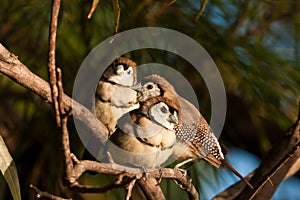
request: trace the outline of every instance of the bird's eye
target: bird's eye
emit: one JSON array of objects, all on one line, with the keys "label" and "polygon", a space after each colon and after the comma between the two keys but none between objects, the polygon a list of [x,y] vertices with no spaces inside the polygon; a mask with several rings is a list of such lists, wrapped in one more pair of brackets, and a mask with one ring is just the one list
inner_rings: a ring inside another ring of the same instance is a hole
[{"label": "bird's eye", "polygon": [[152,84],[148,84],[147,87],[148,90],[150,90],[154,87],[153,86]]},{"label": "bird's eye", "polygon": [[167,113],[167,108],[164,106],[160,108],[161,112],[165,114]]}]

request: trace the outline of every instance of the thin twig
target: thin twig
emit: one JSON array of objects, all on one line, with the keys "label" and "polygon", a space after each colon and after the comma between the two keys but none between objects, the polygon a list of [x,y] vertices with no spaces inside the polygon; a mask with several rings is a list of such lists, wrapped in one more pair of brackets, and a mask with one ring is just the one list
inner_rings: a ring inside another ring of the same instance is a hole
[{"label": "thin twig", "polygon": [[126,197],[126,200],[129,200],[132,194],[132,190],[134,186],[137,179],[134,179],[131,181],[130,182],[128,185]]},{"label": "thin twig", "polygon": [[61,125],[60,117],[59,112],[59,107],[57,99],[58,95],[57,82],[56,72],[55,55],[56,43],[57,27],[58,17],[60,5],[60,0],[54,0],[52,1],[51,14],[51,19],[49,31],[49,37],[48,58],[48,72],[49,80],[51,91],[52,100],[55,113],[56,121],[57,126],[60,127]]},{"label": "thin twig", "polygon": [[29,187],[33,190],[34,190],[36,194],[35,193],[35,198],[38,199],[43,198],[47,198],[53,200],[71,200],[71,198],[67,199],[56,196],[44,191],[40,191],[37,187],[31,184],[30,185]]},{"label": "thin twig", "polygon": [[63,101],[63,97],[64,91],[62,81],[62,72],[60,68],[55,69],[57,70],[57,79],[58,95],[58,99],[59,107],[60,117],[65,117],[66,115],[66,114],[70,113],[70,111],[69,109],[66,113],[65,110],[65,106]]},{"label": "thin twig", "polygon": [[200,17],[203,13],[205,9],[208,2],[208,0],[203,0],[202,3],[201,7],[194,20],[194,22],[198,22]]},{"label": "thin twig", "polygon": [[63,160],[63,164],[64,184],[69,184],[71,179],[73,167],[72,160],[70,156],[69,135],[67,127],[67,116],[65,112],[63,98],[64,93],[62,83],[62,75],[61,70],[56,67],[56,57],[55,59],[56,41],[58,18],[60,7],[60,0],[53,0],[52,2],[51,17],[49,37],[48,61],[48,66],[49,80],[51,91],[52,100],[55,113],[56,123],[58,128],[60,128],[61,136],[60,140],[61,140]]},{"label": "thin twig", "polygon": [[69,134],[67,126],[68,115],[70,111],[65,112],[65,108],[63,100],[63,95],[64,93],[62,81],[62,73],[60,68],[57,68],[57,78],[58,96],[59,112],[59,116],[61,124],[60,129],[61,131],[60,138],[62,149],[63,162],[64,184],[66,185],[70,184],[72,179],[71,179],[73,171],[73,165],[70,148],[69,139]]},{"label": "thin twig", "polygon": [[93,0],[92,6],[87,17],[89,20],[91,18],[93,14],[96,9],[99,2],[99,0]]},{"label": "thin twig", "polygon": [[112,2],[114,10],[114,35],[118,33],[118,30],[120,18],[121,8],[119,4],[119,0],[112,0]]},{"label": "thin twig", "polygon": [[176,0],[173,0],[171,1],[166,5],[170,6],[176,2]]}]

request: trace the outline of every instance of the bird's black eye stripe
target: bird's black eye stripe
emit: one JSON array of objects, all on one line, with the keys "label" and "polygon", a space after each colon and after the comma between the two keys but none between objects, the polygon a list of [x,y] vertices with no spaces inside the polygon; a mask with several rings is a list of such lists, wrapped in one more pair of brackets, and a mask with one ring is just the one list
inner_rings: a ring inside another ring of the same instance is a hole
[{"label": "bird's black eye stripe", "polygon": [[124,70],[126,70],[130,67],[128,65],[124,64],[123,63]]},{"label": "bird's black eye stripe", "polygon": [[170,113],[172,113],[174,116],[175,112],[177,112],[177,110],[171,107],[169,107]]},{"label": "bird's black eye stripe", "polygon": [[126,70],[130,67],[129,66],[123,63],[114,63],[114,68],[117,68],[117,66],[122,65],[124,70]]},{"label": "bird's black eye stripe", "polygon": [[157,87],[158,86],[160,92],[160,96],[164,96],[165,91],[164,91],[160,85],[158,83]]}]

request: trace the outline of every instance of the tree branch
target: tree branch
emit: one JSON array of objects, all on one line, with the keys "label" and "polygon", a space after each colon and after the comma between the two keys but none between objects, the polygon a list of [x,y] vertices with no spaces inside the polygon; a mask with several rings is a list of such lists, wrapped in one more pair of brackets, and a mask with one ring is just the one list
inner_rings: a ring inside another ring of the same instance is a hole
[{"label": "tree branch", "polygon": [[45,198],[47,198],[53,200],[71,200],[71,198],[67,199],[63,198],[50,194],[49,193],[44,191],[40,191],[37,187],[31,184],[30,185],[29,187],[36,193],[35,196],[36,199]]},{"label": "tree branch", "polygon": [[255,188],[252,190],[242,184],[238,183],[232,186],[216,196],[212,199],[216,200],[227,199],[225,200],[238,198],[239,199],[270,199],[283,179],[287,178],[295,173],[300,170],[300,166],[299,162],[300,158],[300,104],[298,118],[295,124],[289,129],[280,142],[273,147],[268,154],[259,167],[256,171],[251,173],[248,178],[252,177],[250,181]]},{"label": "tree branch", "polygon": [[62,82],[62,74],[61,69],[56,67],[56,59],[55,55],[56,45],[57,25],[60,6],[60,0],[52,0],[51,16],[49,32],[49,37],[48,60],[48,73],[51,92],[52,102],[56,120],[56,124],[60,131],[60,135],[61,147],[63,159],[63,183],[68,186],[69,180],[72,174],[73,166],[70,149],[69,140],[69,135],[67,125],[68,113],[72,110],[65,111],[64,107],[63,96],[64,92]]},{"label": "tree branch", "polygon": [[[49,84],[46,81],[32,73],[27,67],[18,60],[18,57],[11,53],[0,43],[0,72],[7,76],[17,83],[28,89],[38,95],[48,103],[52,103],[51,93]],[[64,110],[71,110],[73,103],[73,108],[72,113],[75,114],[74,117],[77,117],[80,121],[84,123],[91,133],[93,135],[98,139],[100,143],[105,144],[108,136],[108,131],[104,125],[86,108],[65,94],[63,94],[62,99],[64,106]]]},{"label": "tree branch", "polygon": [[63,161],[63,175],[64,173],[63,181],[64,185],[68,185],[70,182],[71,177],[73,172],[73,165],[70,148],[69,139],[69,134],[67,126],[67,122],[69,114],[72,110],[65,111],[64,107],[63,98],[64,90],[63,92],[62,78],[62,74],[61,70],[57,67],[57,76],[58,98],[59,112],[60,130],[60,136],[61,146]]},{"label": "tree branch", "polygon": [[160,185],[159,187],[158,181],[154,178],[144,178],[146,179],[141,179],[136,183],[137,185],[136,189],[140,189],[142,193],[146,196],[148,200],[157,200],[155,199],[165,200],[165,197],[162,191]]},{"label": "tree branch", "polygon": [[61,121],[59,109],[58,94],[57,82],[56,71],[55,55],[56,45],[57,25],[60,6],[60,0],[53,0],[52,3],[51,12],[51,16],[49,32],[49,37],[48,58],[48,65],[47,70],[48,68],[48,74],[51,91],[52,102],[54,109],[57,127],[61,127]]}]

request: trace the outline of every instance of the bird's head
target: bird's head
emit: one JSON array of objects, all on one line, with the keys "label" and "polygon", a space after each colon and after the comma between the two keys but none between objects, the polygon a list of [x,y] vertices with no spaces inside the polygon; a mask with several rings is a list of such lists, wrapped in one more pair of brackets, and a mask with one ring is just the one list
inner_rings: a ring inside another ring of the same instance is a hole
[{"label": "bird's head", "polygon": [[115,84],[116,84],[124,86],[133,86],[136,82],[136,63],[127,58],[119,57],[105,70],[102,77]]}]

